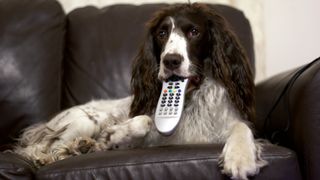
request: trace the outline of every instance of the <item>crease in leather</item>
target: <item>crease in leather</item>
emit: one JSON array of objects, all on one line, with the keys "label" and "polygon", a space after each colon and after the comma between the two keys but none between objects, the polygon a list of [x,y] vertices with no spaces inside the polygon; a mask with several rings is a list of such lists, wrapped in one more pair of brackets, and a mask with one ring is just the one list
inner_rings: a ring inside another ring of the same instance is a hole
[{"label": "crease in leather", "polygon": [[91,79],[92,81],[90,82],[93,82],[99,87],[105,91],[107,92],[106,88],[105,87],[101,82],[100,84],[100,81],[93,76],[92,73],[91,73],[81,66],[80,64],[73,60],[69,60],[70,63],[74,65],[74,67],[78,67],[76,68],[81,72],[83,72],[81,73],[89,78],[87,79]]},{"label": "crease in leather", "polygon": [[[116,167],[140,166],[141,166],[153,164],[165,164],[172,163],[191,162],[195,162],[212,161],[216,161],[216,163],[219,159],[220,153],[218,154],[214,154],[209,156],[205,156],[194,158],[184,158],[186,157],[178,158],[174,158],[166,160],[143,161],[139,162],[131,162],[125,163],[127,162],[115,163],[102,166],[98,166],[83,168],[72,168],[68,170],[59,170],[59,172],[66,173],[66,172],[81,171],[86,170],[84,171],[89,171],[95,169],[104,169]],[[297,159],[294,153],[290,151],[288,153],[286,150],[285,154],[281,153],[273,153],[263,154],[263,156],[261,156],[267,160],[293,159]],[[58,172],[55,172],[47,170],[45,174],[55,174]]]},{"label": "crease in leather", "polygon": [[214,160],[215,161],[219,159],[217,158],[200,158],[198,159],[181,159],[177,161],[154,161],[150,162],[132,163],[116,164],[105,166],[97,167],[97,166],[90,168],[78,168],[67,170],[59,170],[58,172],[48,171],[44,174],[44,176],[49,175],[49,176],[75,172],[89,171],[94,170],[102,170],[111,168],[122,167],[128,167],[141,166],[155,164],[167,164],[174,163],[191,162],[189,163],[196,162],[206,162]]}]

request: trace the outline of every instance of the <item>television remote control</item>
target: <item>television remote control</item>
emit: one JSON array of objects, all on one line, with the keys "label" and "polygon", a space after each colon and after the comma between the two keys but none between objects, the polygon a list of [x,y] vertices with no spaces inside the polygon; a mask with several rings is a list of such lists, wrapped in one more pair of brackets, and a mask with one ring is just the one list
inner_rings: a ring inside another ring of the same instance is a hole
[{"label": "television remote control", "polygon": [[184,105],[184,100],[185,92],[187,87],[188,79],[184,79],[176,77],[170,79],[166,82],[163,82],[162,87],[162,91],[160,97],[158,101],[157,108],[155,114],[155,125],[157,129],[161,134],[166,135],[171,135],[174,131],[178,124],[179,123],[182,112]]}]

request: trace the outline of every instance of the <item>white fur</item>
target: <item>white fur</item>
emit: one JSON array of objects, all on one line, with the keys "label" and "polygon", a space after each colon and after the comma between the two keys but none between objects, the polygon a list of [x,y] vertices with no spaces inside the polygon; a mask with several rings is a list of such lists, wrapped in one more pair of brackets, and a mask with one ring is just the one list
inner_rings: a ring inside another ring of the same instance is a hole
[{"label": "white fur", "polygon": [[164,57],[168,54],[176,54],[181,55],[182,59],[182,63],[180,67],[173,71],[173,73],[178,74],[181,76],[185,77],[189,77],[191,75],[189,71],[190,66],[191,62],[188,55],[187,45],[187,41],[182,31],[177,28],[176,28],[174,19],[171,17],[169,17],[170,21],[172,25],[171,31],[168,39],[164,49],[160,57],[161,58],[160,65],[159,75],[160,79],[167,79],[170,74],[165,73],[165,67],[163,61]]},{"label": "white fur", "polygon": [[78,147],[80,142],[85,143],[84,145],[91,149],[91,152],[111,149],[126,148],[135,146],[134,140],[145,136],[146,133],[149,132],[151,124],[151,119],[147,116],[137,116],[131,119],[128,118],[129,108],[133,97],[128,97],[117,100],[105,100],[93,101],[83,105],[73,107],[62,112],[46,123],[37,124],[25,129],[18,144],[13,151],[33,161],[36,166],[40,166],[75,155],[80,154]]},{"label": "white fur", "polygon": [[[62,159],[85,152],[90,152],[121,148],[130,148],[136,146],[153,146],[179,144],[225,143],[221,157],[222,172],[230,175],[235,179],[247,179],[248,176],[256,174],[262,166],[266,165],[265,161],[261,159],[261,148],[260,144],[255,142],[251,130],[241,117],[239,112],[230,101],[224,86],[207,76],[203,81],[199,89],[192,91],[187,101],[187,105],[184,110],[178,127],[172,136],[163,136],[158,133],[155,128],[151,117],[142,115],[129,119],[129,110],[133,97],[129,97],[117,100],[102,100],[89,102],[89,103],[71,108],[62,112],[48,122],[32,126],[25,130],[20,140],[20,144],[13,151],[22,155],[31,160],[38,165],[44,165]],[[161,62],[160,66],[159,77],[164,77],[169,75],[164,71],[163,58],[166,54],[174,53],[179,54],[184,58],[181,66],[176,73],[182,76],[189,77],[191,63],[188,55],[187,46],[187,42],[183,34],[176,29],[173,18],[169,17],[173,27],[164,50],[161,55]]]},{"label": "white fur", "polygon": [[[154,145],[183,144],[194,144],[223,143],[226,141],[228,134],[228,130],[234,121],[240,117],[237,111],[231,106],[229,101],[226,95],[226,92],[224,88],[212,79],[205,79],[199,90],[193,92],[192,97],[185,108],[182,115],[179,125],[176,130],[174,134],[168,137],[162,136],[155,130],[151,131],[146,138],[146,145]],[[156,141],[153,139],[157,139]]]},{"label": "white fur", "polygon": [[230,175],[232,179],[242,179],[246,180],[248,175],[254,175],[258,173],[260,168],[266,165],[266,161],[262,160],[259,153],[260,149],[259,144],[255,144],[254,138],[250,129],[245,123],[241,122],[237,122],[233,124],[231,129],[230,134],[223,149],[221,157],[223,162],[222,166],[223,168],[223,173]]},{"label": "white fur", "polygon": [[[33,126],[26,130],[21,139],[24,146],[15,148],[15,152],[28,158],[41,165],[47,164],[74,155],[80,154],[76,148],[80,141],[84,139],[95,146],[95,151],[113,149],[124,149],[139,146],[152,146],[182,144],[193,144],[226,143],[221,156],[223,173],[230,174],[232,178],[239,179],[246,179],[248,175],[253,175],[258,173],[260,167],[264,166],[266,162],[260,158],[261,148],[259,144],[255,143],[250,129],[242,120],[238,112],[230,102],[224,87],[212,79],[206,78],[198,90],[194,91],[184,111],[179,125],[174,134],[170,136],[162,136],[156,131],[152,120],[147,116],[139,116],[129,119],[128,115],[132,97],[116,100],[107,100],[93,101],[83,105],[73,107],[59,114],[47,123]],[[52,130],[41,139],[36,141],[44,130],[44,127]],[[55,136],[60,137],[51,144],[48,142]],[[67,149],[71,149],[75,152],[71,155],[66,153]],[[60,130],[66,128],[65,132]]]}]

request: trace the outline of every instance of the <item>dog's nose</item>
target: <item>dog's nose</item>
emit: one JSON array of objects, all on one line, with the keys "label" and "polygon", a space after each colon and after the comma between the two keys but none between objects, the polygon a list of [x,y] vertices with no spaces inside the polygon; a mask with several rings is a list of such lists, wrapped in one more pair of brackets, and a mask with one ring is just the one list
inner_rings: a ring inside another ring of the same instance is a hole
[{"label": "dog's nose", "polygon": [[182,62],[182,56],[178,54],[168,54],[164,56],[163,63],[167,69],[173,70],[178,68],[178,66],[179,68]]}]

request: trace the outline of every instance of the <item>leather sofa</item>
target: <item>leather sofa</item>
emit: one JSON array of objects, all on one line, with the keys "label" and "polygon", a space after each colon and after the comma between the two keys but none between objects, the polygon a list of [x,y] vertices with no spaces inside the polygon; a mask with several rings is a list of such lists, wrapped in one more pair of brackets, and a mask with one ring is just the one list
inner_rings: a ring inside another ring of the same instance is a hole
[{"label": "leather sofa", "polygon": [[[54,0],[0,0],[0,143],[1,151],[8,149],[18,136],[22,129],[32,124],[49,119],[63,109],[95,99],[110,99],[123,97],[130,94],[129,86],[131,69],[130,64],[144,36],[144,24],[154,11],[166,5],[162,4],[128,5],[114,5],[100,9],[90,6],[84,7],[65,14],[60,4]],[[319,63],[317,62],[299,76],[288,91],[281,93],[297,69],[282,73],[257,85],[257,118],[256,131],[257,137],[266,138],[278,145],[270,144],[264,146],[263,156],[270,164],[261,170],[260,174],[251,178],[258,180],[279,180],[320,179],[320,140],[319,136],[320,80]],[[209,145],[186,145],[112,151],[87,154],[65,159],[38,169],[25,159],[14,154],[0,152],[0,179],[137,179],[229,179],[221,173],[218,164],[218,158],[223,146],[219,143]],[[222,5],[210,5],[226,18],[246,49],[254,66],[253,38],[249,22],[241,11]],[[285,94],[279,98],[280,94]]]}]

